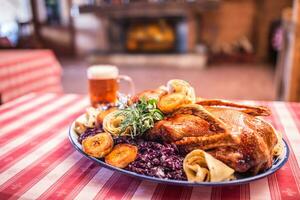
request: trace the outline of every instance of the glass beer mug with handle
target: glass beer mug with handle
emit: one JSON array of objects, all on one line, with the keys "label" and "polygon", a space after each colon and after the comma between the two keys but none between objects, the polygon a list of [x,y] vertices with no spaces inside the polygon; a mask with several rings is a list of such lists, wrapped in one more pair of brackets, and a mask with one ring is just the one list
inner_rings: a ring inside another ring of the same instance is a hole
[{"label": "glass beer mug with handle", "polygon": [[124,80],[128,82],[130,86],[131,95],[135,94],[134,93],[134,85],[132,80],[129,76],[123,75],[119,75],[119,71],[117,67],[112,65],[95,65],[93,66],[92,66],[87,69],[87,73],[89,84],[89,92],[91,103],[93,107],[97,107],[98,105],[110,103],[115,103],[117,100],[117,95],[119,88],[119,84],[120,80]]}]

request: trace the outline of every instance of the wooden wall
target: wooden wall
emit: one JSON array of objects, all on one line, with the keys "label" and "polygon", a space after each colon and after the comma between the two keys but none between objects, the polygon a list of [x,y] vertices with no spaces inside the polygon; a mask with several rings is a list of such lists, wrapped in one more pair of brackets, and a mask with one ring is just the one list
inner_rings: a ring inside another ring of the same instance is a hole
[{"label": "wooden wall", "polygon": [[268,56],[268,39],[269,29],[272,21],[280,18],[281,14],[283,8],[292,6],[293,0],[222,0],[221,5],[217,10],[204,14],[200,26],[202,29],[200,37],[203,41],[213,48],[226,45],[227,44],[231,44],[244,37],[248,38],[254,46],[254,50],[259,61],[265,61]]},{"label": "wooden wall", "polygon": [[251,0],[235,1],[224,0],[219,8],[215,11],[209,12],[203,15],[203,19],[202,34],[201,38],[212,48],[220,48],[223,46],[229,45],[235,42],[243,37],[252,38],[253,36],[253,31],[255,11],[255,2]]},{"label": "wooden wall", "polygon": [[285,88],[286,90],[285,99],[283,100],[292,101],[300,101],[300,4],[299,0],[295,0],[294,3],[292,20],[294,24],[294,31],[292,34],[292,38],[290,47],[289,52],[290,50],[290,55],[285,58],[289,61],[287,66],[283,66],[288,69],[286,70],[287,72],[286,76],[288,80]]},{"label": "wooden wall", "polygon": [[[293,0],[220,0],[220,6],[216,10],[208,12],[202,15],[201,19],[198,26],[200,31],[197,36],[197,40],[208,44],[210,48],[216,48],[225,47],[243,38],[248,38],[253,45],[258,61],[263,61],[267,60],[268,54],[268,37],[270,25],[273,20],[280,18],[282,9],[292,5]],[[76,30],[76,36],[73,41],[73,45],[69,47],[73,49],[77,46],[78,53],[83,55],[94,49],[102,49],[106,41],[103,41],[102,36],[103,23],[98,22],[96,26],[87,30],[83,27],[81,27],[82,24],[76,22],[81,21],[85,21],[75,18],[75,28],[70,28]],[[90,24],[89,19],[86,24]]]},{"label": "wooden wall", "polygon": [[256,53],[257,57],[261,60],[266,60],[267,56],[268,56],[267,52],[268,48],[268,40],[269,28],[272,21],[276,19],[280,19],[281,18],[282,10],[287,7],[292,7],[293,1],[294,0],[256,0],[256,4],[257,11],[255,21],[255,37],[254,39],[256,43],[255,50],[256,48]]}]

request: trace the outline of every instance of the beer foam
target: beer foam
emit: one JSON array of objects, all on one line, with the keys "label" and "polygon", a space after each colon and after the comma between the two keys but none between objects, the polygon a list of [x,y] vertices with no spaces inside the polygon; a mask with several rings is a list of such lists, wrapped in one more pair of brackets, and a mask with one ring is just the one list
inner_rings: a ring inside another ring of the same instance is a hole
[{"label": "beer foam", "polygon": [[118,77],[119,72],[117,67],[112,65],[94,65],[90,67],[89,67],[87,71],[88,80],[89,79],[114,79]]}]

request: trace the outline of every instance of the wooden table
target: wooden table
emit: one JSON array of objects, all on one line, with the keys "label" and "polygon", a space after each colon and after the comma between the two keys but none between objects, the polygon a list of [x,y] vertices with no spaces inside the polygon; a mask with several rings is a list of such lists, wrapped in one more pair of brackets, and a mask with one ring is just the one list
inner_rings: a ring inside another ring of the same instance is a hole
[{"label": "wooden table", "polygon": [[62,71],[60,65],[52,51],[48,50],[2,50],[0,53],[0,92],[1,102],[4,103],[9,101],[13,99],[31,92],[62,92],[61,81],[61,75]]},{"label": "wooden table", "polygon": [[0,107],[0,199],[12,198],[31,199],[122,199],[232,199],[238,199],[245,200],[250,199],[261,200],[276,199],[291,200],[300,199],[300,131],[300,104],[296,103],[271,102],[259,103],[268,105],[274,114],[269,119],[278,130],[282,132],[291,150],[289,160],[286,165],[274,174],[266,178],[247,184],[229,187],[187,187],[164,185],[140,180],[103,168],[87,159],[77,152],[68,140],[68,127],[75,118],[84,112],[89,103],[87,97],[75,95],[39,94],[29,94],[1,106]]}]

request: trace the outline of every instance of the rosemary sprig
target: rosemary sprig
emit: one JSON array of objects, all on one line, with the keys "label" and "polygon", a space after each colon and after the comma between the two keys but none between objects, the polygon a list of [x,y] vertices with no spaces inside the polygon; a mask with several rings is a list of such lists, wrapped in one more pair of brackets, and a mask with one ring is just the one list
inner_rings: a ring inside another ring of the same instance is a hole
[{"label": "rosemary sprig", "polygon": [[143,97],[139,102],[132,105],[122,110],[116,115],[120,116],[120,114],[124,118],[120,125],[121,130],[120,135],[124,134],[125,132],[129,131],[132,138],[143,134],[148,130],[153,127],[155,122],[163,119],[164,117],[163,113],[156,107],[157,101],[154,99],[147,100]]}]

